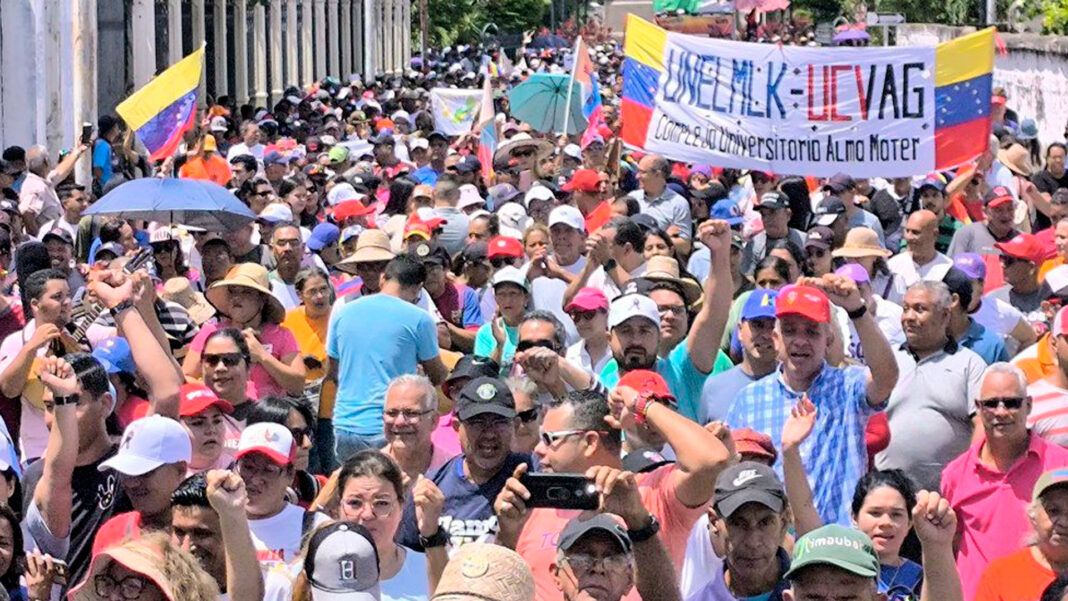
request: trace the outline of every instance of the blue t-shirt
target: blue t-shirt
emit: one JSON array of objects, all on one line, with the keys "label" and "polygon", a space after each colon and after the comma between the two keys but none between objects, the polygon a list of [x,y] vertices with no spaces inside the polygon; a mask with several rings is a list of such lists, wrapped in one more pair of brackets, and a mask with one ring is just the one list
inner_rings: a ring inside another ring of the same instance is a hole
[{"label": "blue t-shirt", "polygon": [[897,566],[881,565],[878,583],[878,592],[886,594],[888,601],[908,601],[919,599],[921,592],[921,587],[923,579],[923,570],[921,565],[910,560],[903,558],[903,565]]},{"label": "blue t-shirt", "polygon": [[106,185],[113,175],[112,164],[112,149],[110,144],[105,140],[97,139],[94,145],[92,156],[92,167],[101,169],[100,185],[102,189]]},{"label": "blue t-shirt", "polygon": [[1009,362],[1009,355],[1002,338],[995,334],[973,319],[970,319],[970,327],[960,341],[960,345],[971,350],[980,356],[988,365],[998,362]]},{"label": "blue t-shirt", "polygon": [[362,437],[382,434],[382,411],[386,389],[393,378],[403,374],[415,374],[419,363],[438,357],[437,331],[434,322],[426,311],[397,297],[382,293],[356,299],[340,308],[329,325],[327,343],[327,355],[338,362],[338,385],[334,415],[334,427]]},{"label": "blue t-shirt", "polygon": [[[708,376],[730,369],[734,365],[722,351],[717,351],[717,356],[710,374],[701,373],[691,361],[685,339],[672,350],[667,358],[657,358],[655,371],[665,379],[669,389],[675,396],[678,403],[678,413],[694,421],[698,421],[700,400],[704,384]],[[617,361],[614,357],[605,366],[598,377],[607,389],[614,389],[621,376]]]},{"label": "blue t-shirt", "polygon": [[[494,501],[519,464],[526,463],[533,467],[531,455],[510,453],[492,479],[481,485],[477,485],[465,477],[463,469],[463,455],[456,456],[443,465],[431,478],[444,495],[444,503],[438,524],[448,533],[450,553],[461,545],[472,542],[494,543],[498,529],[498,521],[493,508]],[[395,540],[399,544],[419,552],[425,551],[420,543],[412,497],[409,492]]]},{"label": "blue t-shirt", "polygon": [[746,373],[740,365],[707,378],[702,389],[701,400],[698,411],[698,423],[703,425],[713,421],[725,421],[735,396],[746,386],[757,379]]}]

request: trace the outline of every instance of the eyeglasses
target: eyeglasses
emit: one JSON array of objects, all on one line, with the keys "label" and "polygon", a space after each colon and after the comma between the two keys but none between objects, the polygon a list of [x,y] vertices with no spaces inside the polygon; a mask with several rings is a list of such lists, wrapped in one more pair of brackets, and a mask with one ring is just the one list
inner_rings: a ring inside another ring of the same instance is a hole
[{"label": "eyeglasses", "polygon": [[525,340],[518,343],[516,347],[516,352],[522,352],[537,347],[547,348],[555,352],[557,349],[554,342],[546,339],[547,340]]},{"label": "eyeglasses", "polygon": [[530,423],[535,421],[539,418],[540,414],[540,407],[534,407],[534,408],[521,412],[517,412],[516,416],[524,423]]},{"label": "eyeglasses", "polygon": [[299,445],[306,440],[311,440],[314,433],[313,429],[309,426],[304,428],[290,428],[290,431],[295,443]]},{"label": "eyeglasses", "polygon": [[996,410],[999,406],[1003,406],[1007,410],[1014,411],[1020,409],[1029,397],[997,397],[999,398],[982,399],[976,400],[976,404],[980,409],[991,411]]},{"label": "eyeglasses", "polygon": [[658,305],[658,311],[662,314],[669,313],[676,316],[682,315],[686,310],[685,306],[679,305]]},{"label": "eyeglasses", "polygon": [[391,421],[397,421],[402,415],[406,422],[407,421],[412,422],[420,420],[423,416],[430,414],[433,410],[414,411],[416,410],[404,410],[392,409],[383,412],[384,416]]},{"label": "eyeglasses", "polygon": [[1004,267],[1008,267],[1020,263],[1029,262],[1027,259],[1019,258],[1006,255],[1001,255],[1000,260]]},{"label": "eyeglasses", "polygon": [[204,364],[210,367],[216,367],[220,362],[227,367],[236,367],[240,362],[244,360],[244,356],[240,353],[220,353],[216,354],[206,353],[201,356]]},{"label": "eyeglasses", "polygon": [[349,514],[361,515],[367,506],[370,506],[372,515],[377,518],[385,518],[392,514],[396,507],[397,503],[383,499],[378,499],[368,503],[362,499],[356,498],[349,498],[342,501]]},{"label": "eyeglasses", "polygon": [[129,576],[118,581],[106,574],[100,574],[94,577],[94,588],[97,595],[102,598],[110,598],[113,592],[117,589],[123,598],[129,600],[139,599],[147,583],[145,578],[138,576]]},{"label": "eyeglasses", "polygon": [[551,432],[544,431],[540,433],[540,440],[547,446],[554,446],[555,443],[568,437],[586,433],[587,432],[594,432],[598,434],[606,434],[606,432],[602,431],[579,429],[574,429],[570,430],[566,430]]},{"label": "eyeglasses", "polygon": [[276,478],[282,474],[284,467],[272,462],[265,462],[261,464],[253,464],[242,460],[238,460],[237,465],[237,470],[242,477],[247,479],[255,477],[272,478]]},{"label": "eyeglasses", "polygon": [[564,559],[567,563],[577,575],[586,574],[593,570],[595,566],[599,566],[604,571],[618,574],[630,567],[630,558],[626,555],[621,554],[608,556],[599,558],[586,554],[569,554],[564,556]]}]

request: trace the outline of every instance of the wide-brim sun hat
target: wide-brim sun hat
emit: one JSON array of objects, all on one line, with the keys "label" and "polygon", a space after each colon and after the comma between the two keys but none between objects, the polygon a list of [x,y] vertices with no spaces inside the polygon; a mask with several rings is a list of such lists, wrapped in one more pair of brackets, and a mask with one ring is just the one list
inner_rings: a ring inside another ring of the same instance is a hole
[{"label": "wide-brim sun hat", "polygon": [[266,307],[265,320],[274,323],[281,323],[285,316],[286,311],[282,304],[271,292],[267,269],[261,265],[250,263],[240,263],[229,270],[224,279],[212,284],[205,295],[208,301],[222,314],[229,316],[230,310],[230,287],[243,287],[255,290],[263,294],[265,298]]},{"label": "wide-brim sun hat", "polygon": [[873,257],[887,258],[893,255],[891,251],[883,247],[879,242],[878,234],[870,228],[858,227],[848,231],[842,246],[832,251],[832,257],[854,258]]},{"label": "wide-brim sun hat", "polygon": [[538,160],[544,159],[551,154],[553,150],[553,146],[551,142],[547,140],[539,138],[534,138],[525,133],[520,133],[515,135],[505,144],[500,147],[494,154],[493,159],[494,163],[510,159],[513,151],[524,148],[530,148],[534,149]]},{"label": "wide-brim sun hat", "polygon": [[686,305],[691,308],[702,300],[703,291],[699,283],[689,278],[681,277],[678,263],[674,258],[665,256],[654,256],[648,260],[645,273],[638,277],[651,282],[668,282],[676,285],[682,290]]}]

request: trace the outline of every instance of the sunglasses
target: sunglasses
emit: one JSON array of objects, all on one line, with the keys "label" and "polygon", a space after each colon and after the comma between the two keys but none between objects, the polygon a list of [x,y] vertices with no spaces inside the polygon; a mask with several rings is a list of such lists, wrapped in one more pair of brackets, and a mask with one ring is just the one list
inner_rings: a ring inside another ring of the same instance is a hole
[{"label": "sunglasses", "polygon": [[597,316],[598,312],[597,310],[587,311],[583,311],[577,310],[569,313],[569,315],[574,322],[578,323],[579,321],[590,320],[594,319]]},{"label": "sunglasses", "polygon": [[291,428],[290,431],[296,444],[300,444],[307,440],[312,440],[313,430],[310,426],[303,428]]},{"label": "sunglasses", "polygon": [[512,152],[512,156],[517,158],[530,157],[535,156],[535,151],[531,150],[517,150]]},{"label": "sunglasses", "polygon": [[516,416],[524,423],[530,423],[535,421],[539,418],[540,414],[540,407],[534,407],[534,408],[521,412],[517,412]]},{"label": "sunglasses", "polygon": [[211,368],[217,366],[220,362],[227,367],[235,367],[241,363],[244,359],[244,356],[240,353],[226,353],[210,354],[206,353],[202,355],[203,363]]},{"label": "sunglasses", "polygon": [[550,340],[525,340],[518,343],[516,347],[516,352],[522,352],[537,347],[547,348],[554,351],[557,351],[556,345]]},{"label": "sunglasses", "polygon": [[992,411],[997,409],[999,405],[1010,411],[1019,410],[1023,405],[1028,397],[1003,397],[1001,398],[980,399],[976,401],[977,406],[984,410]]},{"label": "sunglasses", "polygon": [[513,266],[517,258],[513,257],[496,257],[488,259],[490,264],[494,269],[499,269],[505,266]]}]

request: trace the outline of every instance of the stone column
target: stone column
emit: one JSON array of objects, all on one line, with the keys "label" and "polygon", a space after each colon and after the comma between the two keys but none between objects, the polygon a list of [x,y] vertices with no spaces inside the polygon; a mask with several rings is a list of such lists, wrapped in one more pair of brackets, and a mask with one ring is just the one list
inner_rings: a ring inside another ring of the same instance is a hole
[{"label": "stone column", "polygon": [[182,21],[182,4],[181,0],[167,0],[168,45],[167,54],[167,60],[169,65],[173,65],[183,57],[183,51],[182,44],[183,40]]},{"label": "stone column", "polygon": [[[191,0],[190,4],[191,14],[191,29],[192,47],[191,51],[197,51],[206,40],[205,29],[205,0]],[[206,106],[206,73],[202,76],[198,88],[198,103],[201,107]]]},{"label": "stone column", "polygon": [[341,60],[341,66],[339,70],[343,83],[348,83],[348,79],[355,70],[352,61],[352,0],[341,0],[340,6]]},{"label": "stone column", "polygon": [[328,75],[326,58],[327,50],[326,16],[325,9],[325,0],[314,0],[314,19],[315,41],[314,45],[315,63],[315,80],[320,80]]},{"label": "stone column", "polygon": [[338,0],[327,0],[326,8],[327,18],[327,35],[328,39],[327,50],[327,62],[328,74],[340,78],[342,70],[340,66],[340,41],[338,17]]},{"label": "stone column", "polygon": [[[74,0],[71,7],[73,29],[72,33],[73,51],[72,69],[73,114],[69,130],[80,133],[82,123],[87,122],[95,124],[97,115],[97,88],[96,69],[98,64],[97,57],[97,0]],[[76,181],[84,185],[91,185],[91,160],[86,158],[79,161],[76,167],[75,176]]]},{"label": "stone column", "polygon": [[286,30],[285,35],[286,57],[286,85],[300,85],[301,83],[298,58],[301,52],[298,42],[297,32],[298,24],[297,0],[285,0],[286,12]]},{"label": "stone column", "polygon": [[385,34],[384,28],[385,18],[385,6],[388,0],[375,0],[374,3],[374,47],[375,51],[374,72],[376,75],[384,72],[388,69],[385,64],[384,42]]},{"label": "stone column", "polygon": [[268,93],[266,54],[266,22],[265,7],[261,4],[256,4],[253,9],[252,65],[253,73],[253,96],[254,102],[258,107],[266,104]]},{"label": "stone column", "polygon": [[232,0],[234,5],[233,15],[234,33],[234,45],[235,93],[237,103],[242,104],[247,103],[249,99],[248,72],[248,43],[247,20],[247,0]]},{"label": "stone column", "polygon": [[155,0],[133,0],[131,15],[131,55],[133,83],[134,88],[139,88],[145,84],[155,75],[156,67]]},{"label": "stone column", "polygon": [[382,67],[384,72],[388,73],[392,73],[395,67],[394,62],[393,50],[394,42],[394,12],[395,4],[394,0],[385,0],[383,3],[383,17],[381,29],[382,35],[383,63]]},{"label": "stone column", "polygon": [[214,37],[215,77],[215,97],[228,94],[228,61],[226,17],[226,0],[214,0],[213,7]]},{"label": "stone column", "polygon": [[373,79],[375,72],[375,62],[377,42],[375,36],[375,20],[376,0],[362,0],[362,9],[361,13],[362,23],[363,41],[360,47],[363,55],[362,67],[365,83]]},{"label": "stone column", "polygon": [[407,0],[395,0],[394,5],[394,25],[393,29],[394,43],[394,73],[403,73],[407,65],[404,59],[404,39],[405,35],[404,6]]},{"label": "stone column", "polygon": [[362,75],[365,71],[364,59],[367,40],[364,28],[365,16],[365,2],[362,0],[353,0],[354,19],[353,26],[353,73],[358,73]]},{"label": "stone column", "polygon": [[271,0],[270,9],[269,28],[268,32],[270,49],[270,93],[271,105],[280,100],[286,83],[283,79],[282,32],[281,16],[282,10],[282,0]]},{"label": "stone column", "polygon": [[411,11],[412,4],[411,0],[401,0],[402,6],[402,26],[401,30],[402,38],[401,42],[402,70],[407,71],[410,67],[412,55],[411,48],[412,29],[411,24],[412,20]]},{"label": "stone column", "polygon": [[301,81],[305,84],[310,84],[315,80],[314,65],[314,43],[313,20],[313,0],[301,0],[302,4],[301,45]]}]

